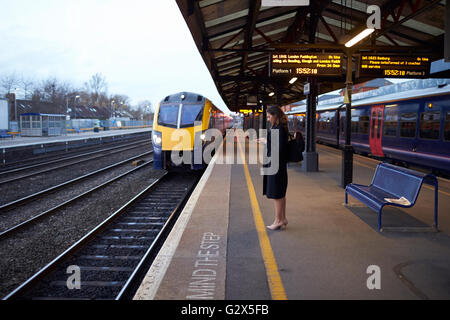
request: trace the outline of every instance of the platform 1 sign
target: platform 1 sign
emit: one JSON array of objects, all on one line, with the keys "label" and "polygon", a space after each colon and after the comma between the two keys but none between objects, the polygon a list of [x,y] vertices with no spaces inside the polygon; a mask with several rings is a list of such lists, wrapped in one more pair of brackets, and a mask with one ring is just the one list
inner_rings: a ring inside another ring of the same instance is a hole
[{"label": "platform 1 sign", "polygon": [[424,78],[430,75],[431,61],[429,57],[425,56],[421,56],[389,55],[360,55],[357,72],[357,77],[389,78]]},{"label": "platform 1 sign", "polygon": [[270,57],[270,76],[300,76],[311,77],[334,76],[341,76],[343,73],[343,54],[333,53],[272,53]]}]

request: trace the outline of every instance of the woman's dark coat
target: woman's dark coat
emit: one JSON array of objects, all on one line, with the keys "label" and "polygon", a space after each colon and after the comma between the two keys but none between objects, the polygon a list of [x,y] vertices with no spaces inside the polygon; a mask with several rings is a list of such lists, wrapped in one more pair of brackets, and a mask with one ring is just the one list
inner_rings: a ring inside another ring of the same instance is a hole
[{"label": "woman's dark coat", "polygon": [[272,134],[273,130],[279,130],[279,139],[278,143],[280,156],[279,155],[280,162],[280,166],[277,174],[268,176],[266,174],[264,177],[263,190],[263,195],[270,199],[282,199],[286,197],[286,194],[288,185],[287,162],[287,155],[288,133],[287,129],[283,125],[279,125],[274,127],[268,132],[267,143],[267,156],[270,157],[272,153],[271,146],[272,138]]}]

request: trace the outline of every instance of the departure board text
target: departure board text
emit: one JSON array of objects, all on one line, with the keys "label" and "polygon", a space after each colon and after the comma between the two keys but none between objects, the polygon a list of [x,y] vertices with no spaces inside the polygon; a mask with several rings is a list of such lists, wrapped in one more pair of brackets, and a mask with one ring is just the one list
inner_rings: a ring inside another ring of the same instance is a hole
[{"label": "departure board text", "polygon": [[298,53],[277,53],[271,54],[270,61],[270,76],[340,76],[343,72],[343,54],[304,53],[300,54]]},{"label": "departure board text", "polygon": [[429,76],[431,63],[430,58],[423,56],[411,56],[389,55],[361,55],[359,60],[358,75],[360,77],[389,78],[389,77],[396,78],[423,78]]}]

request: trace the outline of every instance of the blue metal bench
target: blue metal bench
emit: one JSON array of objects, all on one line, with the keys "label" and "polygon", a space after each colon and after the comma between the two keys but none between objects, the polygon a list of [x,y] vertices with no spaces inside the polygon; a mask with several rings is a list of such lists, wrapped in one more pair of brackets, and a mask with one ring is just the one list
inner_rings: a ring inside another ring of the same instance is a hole
[{"label": "blue metal bench", "polygon": [[[438,225],[438,180],[434,175],[418,172],[408,169],[384,163],[380,163],[377,168],[371,185],[367,186],[352,184],[348,185],[346,189],[345,203],[348,205],[348,194],[357,199],[378,213],[378,230],[382,233],[382,211],[384,207],[388,205],[405,208],[409,208],[414,207],[423,184],[428,184],[435,187],[435,217],[434,227],[437,231]],[[399,199],[405,197],[411,204],[405,205],[390,202],[385,199]]]}]

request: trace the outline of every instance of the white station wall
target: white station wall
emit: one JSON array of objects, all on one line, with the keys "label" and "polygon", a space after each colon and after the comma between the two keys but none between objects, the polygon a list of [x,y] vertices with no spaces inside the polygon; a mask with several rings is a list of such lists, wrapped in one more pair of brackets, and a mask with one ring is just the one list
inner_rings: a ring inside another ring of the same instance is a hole
[{"label": "white station wall", "polygon": [[0,130],[8,130],[9,128],[9,118],[8,101],[6,100],[0,99]]}]

